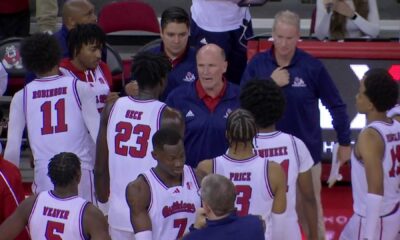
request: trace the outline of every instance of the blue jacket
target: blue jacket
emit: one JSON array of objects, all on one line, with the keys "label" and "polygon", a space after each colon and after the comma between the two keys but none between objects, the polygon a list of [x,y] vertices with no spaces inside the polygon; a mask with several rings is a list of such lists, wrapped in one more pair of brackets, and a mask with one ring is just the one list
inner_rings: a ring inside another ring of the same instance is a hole
[{"label": "blue jacket", "polygon": [[258,216],[249,215],[242,217],[238,217],[234,212],[228,216],[222,219],[216,220],[207,220],[207,225],[205,228],[197,230],[191,232],[182,239],[186,240],[247,240],[264,240],[264,230],[262,222]]},{"label": "blue jacket", "polygon": [[[185,83],[194,82],[198,77],[197,73],[196,58],[196,51],[193,47],[188,47],[184,54],[183,59],[177,64],[176,64],[168,74],[168,82],[163,94],[160,99],[163,101],[167,98],[170,92],[180,85]],[[161,42],[160,45],[153,48],[148,51],[158,53],[163,53],[163,45]]]},{"label": "blue jacket", "polygon": [[[350,126],[345,104],[342,100],[340,95],[335,85],[321,61],[313,57],[302,50],[297,49],[290,63],[286,68],[290,75],[289,84],[282,88],[286,98],[286,108],[282,118],[275,126],[279,130],[293,135],[304,141],[312,156],[315,164],[321,161],[322,147],[322,131],[320,125],[320,113],[317,100],[321,99],[322,103],[329,111],[333,120],[332,124],[337,133],[338,140],[340,144],[345,145],[350,144]],[[257,54],[248,64],[241,81],[241,86],[244,86],[247,81],[255,77],[261,78],[269,77],[276,68],[279,67],[275,59],[272,48],[265,52]]]},{"label": "blue jacket", "polygon": [[228,143],[226,139],[225,134],[227,116],[231,112],[239,107],[239,92],[240,90],[238,86],[228,82],[224,95],[217,106],[213,113],[210,111],[205,104],[198,96],[196,89],[195,82],[193,83],[182,85],[171,92],[166,101],[167,105],[180,111],[185,119],[185,139],[186,164],[195,168],[199,161],[216,157],[225,153],[228,147]]}]

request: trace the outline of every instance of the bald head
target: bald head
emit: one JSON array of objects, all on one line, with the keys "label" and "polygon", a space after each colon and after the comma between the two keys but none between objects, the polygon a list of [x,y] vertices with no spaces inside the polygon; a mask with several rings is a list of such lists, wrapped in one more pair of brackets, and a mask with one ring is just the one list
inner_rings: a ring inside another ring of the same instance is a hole
[{"label": "bald head", "polygon": [[69,30],[73,28],[78,24],[96,23],[97,21],[97,17],[95,14],[94,6],[93,5],[90,1],[86,0],[69,0],[64,3],[62,13],[63,23],[67,28]]},{"label": "bald head", "polygon": [[215,44],[207,44],[203,46],[198,50],[198,51],[196,56],[199,57],[199,55],[209,54],[220,55],[223,61],[225,61],[226,57],[224,50],[222,48]]}]

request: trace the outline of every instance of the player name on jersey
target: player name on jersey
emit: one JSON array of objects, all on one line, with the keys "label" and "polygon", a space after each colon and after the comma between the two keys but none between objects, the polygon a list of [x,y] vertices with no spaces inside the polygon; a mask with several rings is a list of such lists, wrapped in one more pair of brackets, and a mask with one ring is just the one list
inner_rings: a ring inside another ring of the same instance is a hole
[{"label": "player name on jersey", "polygon": [[177,202],[179,201],[175,201],[171,206],[164,206],[162,212],[162,213],[165,218],[173,214],[181,212],[185,212],[194,213],[196,209],[194,204],[192,203],[184,203],[183,201]]},{"label": "player name on jersey", "polygon": [[256,150],[258,151],[258,155],[263,158],[268,157],[272,157],[288,155],[287,148],[288,147],[284,146],[282,147],[272,148],[260,149]]},{"label": "player name on jersey", "polygon": [[230,180],[233,181],[251,181],[251,172],[230,172]]},{"label": "player name on jersey", "polygon": [[137,120],[141,120],[141,117],[143,113],[144,112],[132,110],[127,110],[125,116],[125,118],[133,119]]},{"label": "player name on jersey", "polygon": [[387,134],[386,137],[388,143],[395,141],[400,141],[400,132],[396,132],[398,133],[391,134]]},{"label": "player name on jersey", "polygon": [[47,207],[44,207],[43,211],[43,215],[46,216],[48,216],[56,218],[64,219],[68,219],[69,213],[69,211],[68,210],[64,210]]},{"label": "player name on jersey", "polygon": [[67,93],[67,87],[61,87],[57,88],[43,90],[39,90],[33,91],[33,99],[40,98],[45,98],[62,95],[66,95]]}]

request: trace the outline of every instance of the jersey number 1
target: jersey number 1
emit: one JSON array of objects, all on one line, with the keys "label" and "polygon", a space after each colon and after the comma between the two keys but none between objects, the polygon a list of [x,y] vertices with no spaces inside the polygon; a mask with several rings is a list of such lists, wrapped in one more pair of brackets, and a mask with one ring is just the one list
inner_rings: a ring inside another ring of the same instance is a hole
[{"label": "jersey number 1", "polygon": [[[400,175],[400,145],[397,145],[391,149],[391,154],[392,166],[389,172],[389,177],[395,177],[398,175]],[[397,162],[397,166],[396,168],[396,164]]]},{"label": "jersey number 1", "polygon": [[57,101],[54,107],[56,111],[57,126],[51,126],[52,120],[52,108],[52,103],[51,101],[47,101],[42,104],[40,109],[43,114],[43,126],[41,129],[41,134],[44,135],[56,133],[64,132],[68,131],[68,126],[65,121],[65,99],[62,98]]}]

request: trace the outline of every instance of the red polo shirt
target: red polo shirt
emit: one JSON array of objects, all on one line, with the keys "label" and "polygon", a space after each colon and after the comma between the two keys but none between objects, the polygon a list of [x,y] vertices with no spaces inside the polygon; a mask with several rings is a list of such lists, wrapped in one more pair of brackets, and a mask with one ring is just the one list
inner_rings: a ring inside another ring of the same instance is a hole
[{"label": "red polo shirt", "polygon": [[221,99],[224,95],[226,90],[227,84],[227,82],[224,77],[223,80],[223,87],[218,95],[215,97],[214,98],[210,96],[206,93],[199,80],[196,81],[196,91],[198,95],[198,96],[205,104],[210,111],[210,112],[214,112],[215,109],[219,103]]}]

